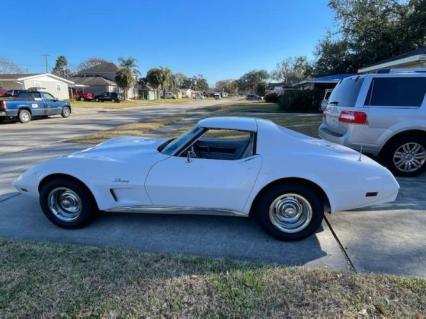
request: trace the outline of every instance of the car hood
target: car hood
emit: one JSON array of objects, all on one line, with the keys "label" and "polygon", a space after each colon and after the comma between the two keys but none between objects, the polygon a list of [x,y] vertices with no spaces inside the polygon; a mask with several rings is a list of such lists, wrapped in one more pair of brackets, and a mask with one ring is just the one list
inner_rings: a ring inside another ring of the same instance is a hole
[{"label": "car hood", "polygon": [[158,147],[168,139],[152,139],[143,137],[127,136],[123,136],[110,139],[102,143],[95,146],[66,156],[68,158],[81,158],[105,160],[122,160],[134,156],[139,156],[145,154],[158,154]]}]

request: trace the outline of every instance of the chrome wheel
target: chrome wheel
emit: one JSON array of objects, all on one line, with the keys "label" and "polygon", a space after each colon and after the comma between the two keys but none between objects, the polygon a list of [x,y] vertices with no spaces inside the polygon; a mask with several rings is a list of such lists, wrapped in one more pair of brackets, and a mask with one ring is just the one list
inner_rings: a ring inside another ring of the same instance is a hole
[{"label": "chrome wheel", "polygon": [[48,206],[50,210],[56,217],[62,221],[67,222],[71,222],[76,220],[80,216],[82,209],[82,203],[81,199],[77,193],[70,189],[65,187],[59,187],[54,189],[49,193],[48,198]]},{"label": "chrome wheel", "polygon": [[426,150],[424,146],[416,142],[410,142],[402,145],[395,150],[393,157],[393,162],[396,168],[401,171],[406,173],[410,173],[418,170],[422,168],[426,161]]},{"label": "chrome wheel", "polygon": [[299,232],[307,227],[311,221],[313,213],[312,208],[308,200],[304,197],[298,194],[291,193],[287,193],[276,198],[271,204],[269,208],[269,216],[271,223],[284,233],[294,233]]}]

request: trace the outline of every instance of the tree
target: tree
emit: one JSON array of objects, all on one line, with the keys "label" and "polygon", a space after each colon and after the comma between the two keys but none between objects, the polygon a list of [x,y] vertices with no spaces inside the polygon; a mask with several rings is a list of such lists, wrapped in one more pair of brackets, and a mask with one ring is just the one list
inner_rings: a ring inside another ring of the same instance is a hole
[{"label": "tree", "polygon": [[88,59],[80,63],[77,69],[79,73],[81,71],[92,67],[103,63],[111,63],[111,62],[102,58],[94,57],[90,58],[88,58]]},{"label": "tree", "polygon": [[56,75],[64,78],[68,78],[70,76],[71,72],[68,67],[68,62],[65,56],[58,56],[57,60],[56,58],[56,63],[52,71],[52,73]]},{"label": "tree", "polygon": [[285,85],[290,85],[299,82],[304,79],[311,75],[312,71],[312,67],[305,56],[298,56],[296,57],[292,57],[285,59],[281,62],[277,64],[276,69],[272,72],[271,77],[275,80],[279,81],[284,82]]},{"label": "tree", "polygon": [[200,74],[192,77],[191,82],[192,80],[192,89],[199,91],[205,91],[209,90],[209,86],[207,80],[203,77],[204,76]]},{"label": "tree", "polygon": [[170,69],[168,68],[158,67],[160,68],[153,68],[148,71],[146,77],[147,82],[154,88],[157,90],[157,98],[159,98],[159,93],[160,89],[164,90],[170,86],[172,81],[172,73]]},{"label": "tree", "polygon": [[321,41],[317,49],[317,56],[316,73],[327,74],[347,72],[354,72],[363,67],[374,64],[389,58],[426,45],[426,0],[411,0],[407,1],[393,0],[329,0],[329,7],[334,10],[339,28],[335,37],[327,36],[325,40]]},{"label": "tree", "polygon": [[125,68],[121,68],[117,73],[115,77],[115,81],[116,81],[118,87],[122,89],[124,93],[124,98],[127,99],[127,95],[128,91],[132,86],[135,82],[135,78],[133,74],[130,70]]},{"label": "tree", "polygon": [[216,82],[215,89],[220,92],[226,92],[230,94],[236,94],[238,91],[238,82],[235,80],[230,80],[223,80]]},{"label": "tree", "polygon": [[118,59],[120,68],[125,69],[129,71],[135,76],[139,75],[140,73],[138,69],[137,61],[136,59],[132,57],[127,57],[129,58],[120,58]]},{"label": "tree", "polygon": [[352,64],[352,57],[349,53],[348,48],[348,43],[343,40],[332,40],[331,36],[328,36],[318,44],[315,55],[318,57],[315,63],[314,69],[314,73],[319,76],[324,75],[340,73],[356,73],[357,71],[356,67]]},{"label": "tree", "polygon": [[177,88],[182,89],[189,89],[191,84],[190,80],[187,76],[182,73],[177,73],[173,75],[174,79],[174,82]]},{"label": "tree", "polygon": [[269,78],[269,73],[265,70],[253,70],[245,74],[238,80],[238,84],[240,89],[246,92],[253,93],[255,93],[257,88],[258,84],[264,82]]},{"label": "tree", "polygon": [[5,58],[0,58],[0,74],[13,73],[22,73],[22,71],[18,66],[17,64],[10,60]]}]

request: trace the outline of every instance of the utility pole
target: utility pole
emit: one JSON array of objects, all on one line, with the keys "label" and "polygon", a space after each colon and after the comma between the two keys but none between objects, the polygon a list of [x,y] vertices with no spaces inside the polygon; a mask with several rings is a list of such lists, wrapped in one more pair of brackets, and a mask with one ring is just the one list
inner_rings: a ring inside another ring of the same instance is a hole
[{"label": "utility pole", "polygon": [[41,55],[45,58],[45,73],[48,73],[48,57],[51,55],[45,54]]}]

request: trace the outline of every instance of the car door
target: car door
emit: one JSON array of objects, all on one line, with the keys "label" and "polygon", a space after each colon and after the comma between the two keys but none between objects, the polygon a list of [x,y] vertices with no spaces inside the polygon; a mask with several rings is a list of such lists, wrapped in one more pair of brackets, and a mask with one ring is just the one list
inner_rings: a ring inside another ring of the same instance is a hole
[{"label": "car door", "polygon": [[[188,158],[184,156],[172,156],[155,164],[150,171],[145,182],[146,190],[154,206],[218,209],[237,211],[242,211],[254,184],[261,167],[261,156],[245,152],[246,156],[236,159],[231,159],[227,150],[223,148],[213,150],[213,158]],[[227,155],[222,159],[217,155],[220,151]],[[202,148],[207,148],[203,143]]]},{"label": "car door", "polygon": [[46,115],[46,105],[39,92],[25,92],[25,91],[18,94],[17,99],[21,100],[28,101],[28,103],[31,108],[31,112],[33,116],[42,116]]},{"label": "car door", "polygon": [[60,114],[62,110],[61,105],[62,107],[62,103],[59,101],[49,93],[45,92],[43,92],[41,93],[46,105],[46,114],[44,115],[51,115]]}]

